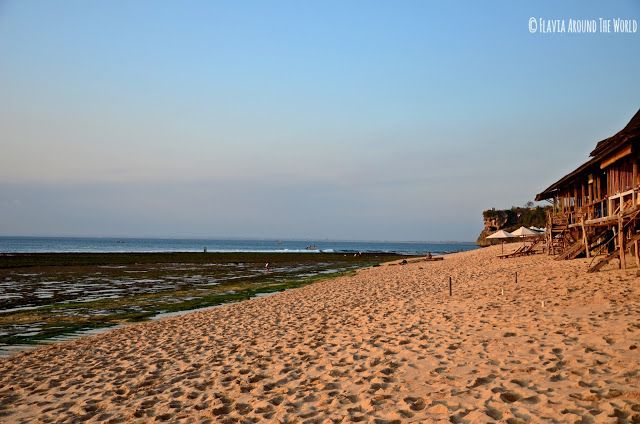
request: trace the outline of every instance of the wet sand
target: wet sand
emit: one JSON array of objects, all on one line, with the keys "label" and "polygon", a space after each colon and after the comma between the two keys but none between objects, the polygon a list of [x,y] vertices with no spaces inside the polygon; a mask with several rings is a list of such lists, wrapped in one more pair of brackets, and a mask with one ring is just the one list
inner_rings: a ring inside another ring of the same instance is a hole
[{"label": "wet sand", "polygon": [[[354,276],[337,278],[275,295],[158,321],[142,323],[0,359],[0,420],[4,422],[63,421],[145,422],[162,419],[171,422],[509,422],[640,422],[640,280],[635,269],[586,274],[587,260],[556,261],[545,255],[499,260],[500,246],[446,256],[445,260],[362,269]],[[449,297],[448,276],[453,279],[453,296]]]}]

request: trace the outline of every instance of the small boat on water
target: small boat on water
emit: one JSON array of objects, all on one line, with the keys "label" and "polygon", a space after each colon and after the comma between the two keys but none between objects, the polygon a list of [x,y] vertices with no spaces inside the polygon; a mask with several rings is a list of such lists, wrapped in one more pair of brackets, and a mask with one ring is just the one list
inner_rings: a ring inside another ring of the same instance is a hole
[{"label": "small boat on water", "polygon": [[308,246],[304,249],[309,250],[318,250],[317,246],[314,244]]}]

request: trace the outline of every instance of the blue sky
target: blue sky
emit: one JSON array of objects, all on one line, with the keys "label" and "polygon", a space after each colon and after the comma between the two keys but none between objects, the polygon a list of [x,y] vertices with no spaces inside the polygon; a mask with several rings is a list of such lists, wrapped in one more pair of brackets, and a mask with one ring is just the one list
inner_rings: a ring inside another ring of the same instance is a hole
[{"label": "blue sky", "polygon": [[25,0],[0,2],[0,217],[0,235],[315,238],[396,240],[474,240],[482,226],[482,209],[520,205],[586,159],[596,142],[622,128],[639,107],[640,34],[529,34],[528,18],[563,19],[640,18],[638,1],[493,2],[361,1],[252,2],[248,1],[124,2],[71,1],[47,2]]}]

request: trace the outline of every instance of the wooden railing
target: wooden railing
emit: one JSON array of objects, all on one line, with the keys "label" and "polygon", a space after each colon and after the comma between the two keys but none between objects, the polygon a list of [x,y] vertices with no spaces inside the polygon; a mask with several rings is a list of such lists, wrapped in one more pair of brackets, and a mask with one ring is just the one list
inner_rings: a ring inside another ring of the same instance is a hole
[{"label": "wooden railing", "polygon": [[632,189],[603,199],[597,200],[569,210],[553,212],[550,217],[554,225],[556,221],[568,224],[579,224],[585,221],[610,217],[615,217],[625,210],[636,205],[640,205],[640,186]]}]

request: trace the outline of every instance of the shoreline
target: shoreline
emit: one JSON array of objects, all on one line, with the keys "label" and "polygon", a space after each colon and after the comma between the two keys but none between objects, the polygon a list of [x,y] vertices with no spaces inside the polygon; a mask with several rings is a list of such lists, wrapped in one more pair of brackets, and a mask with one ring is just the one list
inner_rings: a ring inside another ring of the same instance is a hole
[{"label": "shoreline", "polygon": [[[545,255],[498,260],[499,246],[450,255],[441,261],[361,269],[351,276],[326,280],[265,298],[258,298],[152,322],[146,322],[0,359],[0,398],[12,400],[0,412],[10,423],[37,417],[43,421],[71,418],[96,421],[145,422],[151,420],[221,422],[242,420],[297,421],[457,422],[599,421],[640,418],[640,323],[640,291],[635,270],[610,270],[598,275],[585,273],[585,260],[556,261]],[[453,297],[448,294],[447,277],[453,277]],[[512,278],[518,270],[518,284]]]}]

